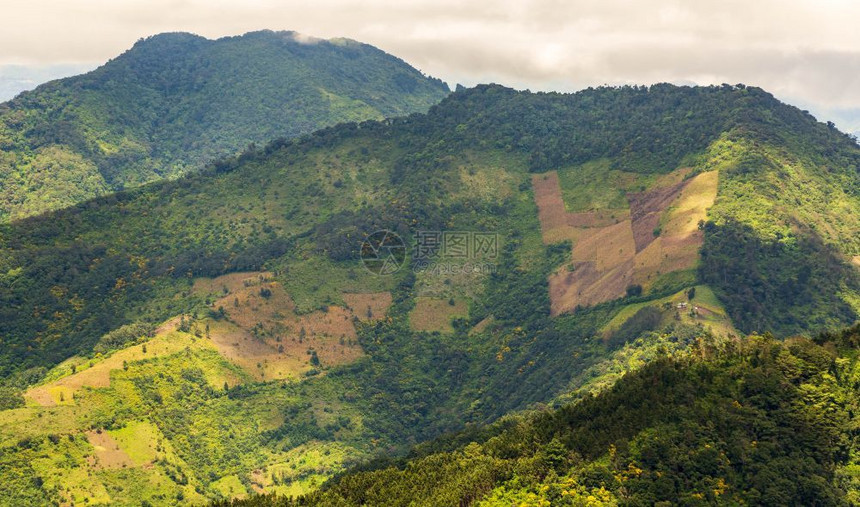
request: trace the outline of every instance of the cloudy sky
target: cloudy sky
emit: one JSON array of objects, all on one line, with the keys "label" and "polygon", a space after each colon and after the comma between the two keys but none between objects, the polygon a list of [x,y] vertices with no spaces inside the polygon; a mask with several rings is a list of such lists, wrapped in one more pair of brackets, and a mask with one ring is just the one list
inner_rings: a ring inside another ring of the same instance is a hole
[{"label": "cloudy sky", "polygon": [[31,0],[3,5],[3,29],[0,33],[0,94],[28,79],[32,83],[44,78],[29,76],[29,71],[61,75],[94,66],[130,47],[138,38],[166,31],[188,31],[212,38],[261,29],[290,30],[322,37],[347,37],[373,44],[450,83],[474,84],[493,81],[519,88],[568,91],[604,84],[671,82],[704,84],[741,83],[760,86],[787,100],[837,122],[846,130],[860,130],[860,2],[845,0],[689,0],[685,1],[557,0],[514,0],[463,2],[447,0],[318,0],[312,1],[228,0]]}]

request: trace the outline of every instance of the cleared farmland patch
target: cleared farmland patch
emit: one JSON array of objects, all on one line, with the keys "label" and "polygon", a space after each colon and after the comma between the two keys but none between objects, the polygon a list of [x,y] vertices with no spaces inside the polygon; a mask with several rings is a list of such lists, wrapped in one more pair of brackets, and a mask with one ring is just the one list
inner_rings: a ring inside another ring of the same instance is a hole
[{"label": "cleared farmland patch", "polygon": [[427,297],[416,297],[415,306],[409,315],[410,326],[413,330],[431,332],[436,331],[444,333],[454,332],[451,322],[455,317],[466,317],[468,314],[468,305],[466,301],[461,299],[455,299],[453,306],[450,300]]},{"label": "cleared farmland patch", "polygon": [[[652,192],[652,200],[658,200],[666,207],[659,217],[659,237],[654,237],[654,232],[648,232],[654,239],[640,249],[641,242],[637,242],[637,250],[634,279],[646,289],[652,282],[662,275],[695,267],[704,238],[703,233],[699,228],[699,222],[706,219],[708,208],[713,205],[717,193],[718,177],[717,171],[710,171],[698,175],[670,188],[675,190],[670,194],[668,190]],[[646,234],[646,227],[640,224],[640,234]],[[671,201],[665,197],[675,195]],[[651,212],[649,220],[656,215]],[[634,199],[642,197],[637,195]]]},{"label": "cleared farmland patch", "polygon": [[392,303],[392,297],[390,292],[379,292],[375,293],[343,293],[342,297],[348,309],[362,321],[378,320],[384,317]]},{"label": "cleared farmland patch", "polygon": [[574,262],[584,262],[588,261],[596,263],[596,269],[601,272],[609,270],[621,264],[632,260],[635,253],[635,245],[630,221],[626,221],[612,225],[594,229],[573,246],[572,258]]},{"label": "cleared farmland patch", "polygon": [[[560,267],[549,278],[552,314],[558,314],[623,297],[628,287],[637,283],[645,288],[663,275],[695,267],[704,236],[698,227],[716,198],[718,175],[714,170],[689,178],[691,169],[685,168],[650,180],[655,182],[654,187],[627,194],[629,209],[602,209],[573,213],[566,212],[557,172],[532,176],[544,243],[549,244],[564,240],[572,240],[571,264]],[[634,178],[627,182],[626,189],[642,182]],[[602,200],[612,202],[606,190]]]},{"label": "cleared farmland patch", "polygon": [[653,189],[645,192],[627,194],[630,205],[633,231],[637,252],[645,249],[656,238],[655,231],[659,225],[663,214],[670,204],[679,197],[687,182],[680,182],[667,187]]},{"label": "cleared farmland patch", "polygon": [[280,353],[278,349],[251,335],[241,328],[229,322],[224,321],[211,324],[210,337],[213,344],[224,358],[241,368],[257,380],[266,380],[295,378],[303,371],[309,369],[304,358],[300,357],[293,350],[288,354],[286,350]]},{"label": "cleared farmland patch", "polygon": [[598,270],[594,261],[574,263],[573,271],[564,266],[551,275],[549,279],[551,306],[551,314],[556,315],[572,311],[579,306],[585,307],[612,300],[624,296],[627,288],[632,282],[633,272],[633,263],[632,259],[605,270]]},{"label": "cleared farmland patch", "polygon": [[222,282],[221,276],[197,287],[220,290],[221,297],[212,304],[213,309],[224,314],[227,319],[212,323],[209,333],[212,342],[223,356],[259,380],[286,379],[295,378],[315,367],[333,366],[351,362],[364,354],[356,339],[355,320],[381,317],[392,303],[389,293],[343,294],[350,307],[328,306],[310,313],[298,314],[294,302],[279,283],[271,280],[266,273],[247,273]]},{"label": "cleared farmland patch", "polygon": [[538,210],[538,216],[545,245],[568,240],[577,241],[580,230],[568,224],[568,215],[562,197],[557,173],[554,171],[532,176],[535,200]]},{"label": "cleared farmland patch", "polygon": [[697,233],[699,221],[705,219],[707,211],[713,204],[716,198],[718,185],[718,171],[708,171],[700,174],[688,180],[677,200],[669,210],[662,227],[663,231],[670,236],[679,236]]},{"label": "cleared farmland patch", "polygon": [[90,463],[95,469],[106,468],[110,469],[117,468],[122,468],[134,466],[134,462],[107,431],[97,430],[86,432],[87,439],[94,449],[94,453]]}]

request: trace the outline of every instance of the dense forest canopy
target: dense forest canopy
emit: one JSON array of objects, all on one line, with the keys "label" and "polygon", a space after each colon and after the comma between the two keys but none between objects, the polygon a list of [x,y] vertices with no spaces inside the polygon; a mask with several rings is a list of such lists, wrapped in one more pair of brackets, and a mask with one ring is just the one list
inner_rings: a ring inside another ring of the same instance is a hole
[{"label": "dense forest canopy", "polygon": [[471,442],[451,450],[446,440],[423,446],[411,458],[374,464],[374,470],[347,473],[319,492],[294,500],[284,497],[266,496],[217,504],[237,506],[350,505],[652,505],[689,504],[832,505],[853,504],[858,500],[856,427],[859,328],[820,337],[817,344],[803,339],[782,343],[760,336],[741,343],[700,342],[690,355],[659,359],[619,380],[610,390],[565,407],[508,420],[462,438]]},{"label": "dense forest canopy", "polygon": [[424,111],[449,93],[445,83],[425,76],[401,60],[371,46],[346,39],[316,40],[291,32],[264,31],[213,40],[186,33],[167,33],[140,40],[128,51],[90,73],[50,82],[0,105],[0,221],[27,216],[72,205],[98,195],[199,170],[218,156],[234,154],[253,143],[264,143],[277,137],[293,137],[341,122],[383,118]]}]

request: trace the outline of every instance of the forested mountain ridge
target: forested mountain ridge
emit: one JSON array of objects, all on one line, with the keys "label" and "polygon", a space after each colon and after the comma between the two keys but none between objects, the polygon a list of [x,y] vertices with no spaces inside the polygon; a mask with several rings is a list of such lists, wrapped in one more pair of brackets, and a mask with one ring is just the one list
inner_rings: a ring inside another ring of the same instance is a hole
[{"label": "forested mountain ridge", "polygon": [[[770,329],[780,338],[852,325],[858,314],[858,172],[859,148],[851,139],[759,89],[740,86],[694,88],[665,86],[588,89],[575,94],[527,93],[490,85],[455,92],[422,115],[338,125],[292,140],[282,139],[217,162],[201,173],[101,197],[61,211],[0,225],[0,403],[0,458],[4,491],[20,491],[26,505],[57,501],[171,504],[272,492],[293,496],[316,489],[328,477],[377,454],[394,454],[444,433],[491,423],[512,412],[604,390],[623,374],[669,352],[681,354],[698,343]],[[364,268],[357,256],[367,235],[379,229],[395,230],[412,250],[423,232],[455,232],[496,237],[496,247],[468,261],[487,270],[451,270],[457,259],[436,258],[435,267],[413,260],[386,277]]]},{"label": "forested mountain ridge", "polygon": [[90,73],[47,83],[0,106],[0,220],[9,220],[67,206],[106,193],[198,170],[217,157],[234,154],[251,143],[263,143],[278,137],[292,137],[345,121],[359,121],[422,112],[448,94],[448,87],[439,80],[429,78],[399,59],[369,45],[345,39],[320,40],[292,32],[263,31],[213,40],[186,33],[167,33],[140,40],[131,49]]}]

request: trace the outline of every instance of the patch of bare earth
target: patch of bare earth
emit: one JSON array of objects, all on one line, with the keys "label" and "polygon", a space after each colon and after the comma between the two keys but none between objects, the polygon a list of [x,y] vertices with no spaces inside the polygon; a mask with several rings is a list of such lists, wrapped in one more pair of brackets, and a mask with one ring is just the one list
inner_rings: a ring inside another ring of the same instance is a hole
[{"label": "patch of bare earth", "polygon": [[413,330],[431,332],[436,331],[444,333],[453,332],[452,321],[455,317],[464,317],[468,315],[468,306],[465,300],[455,300],[453,305],[446,299],[426,297],[417,297],[414,308],[409,315],[410,326]]},{"label": "patch of bare earth", "polygon": [[378,320],[384,317],[392,303],[392,297],[390,292],[381,292],[377,293],[343,293],[342,297],[348,309],[362,321]]},{"label": "patch of bare earth", "polygon": [[574,241],[570,264],[562,266],[549,277],[551,308],[554,315],[612,300],[624,296],[628,287],[634,283],[646,286],[662,274],[695,267],[703,237],[698,225],[717,196],[717,171],[706,172],[685,180],[691,170],[682,169],[659,179],[656,187],[644,192],[628,194],[629,210],[603,210],[584,213],[566,213],[557,176],[555,172],[532,176],[544,242],[548,244],[564,239]]},{"label": "patch of bare earth", "polygon": [[538,208],[538,216],[541,226],[544,243],[549,244],[568,240],[575,241],[578,237],[578,229],[568,224],[568,214],[564,205],[557,173],[553,171],[543,174],[533,175],[532,180],[536,204]]},{"label": "patch of bare earth", "polygon": [[193,292],[204,295],[209,294],[226,294],[251,285],[258,285],[262,282],[270,280],[273,275],[269,272],[238,272],[231,273],[214,278],[196,278],[193,285]]},{"label": "patch of bare earth", "polygon": [[88,440],[95,450],[94,455],[87,458],[91,466],[98,469],[112,469],[130,467],[134,465],[127,453],[122,450],[117,442],[105,431],[88,431],[86,434]]},{"label": "patch of bare earth", "polygon": [[658,188],[644,192],[627,194],[630,206],[633,232],[637,252],[644,250],[656,237],[654,232],[659,226],[661,217],[670,204],[678,198],[686,182],[681,182],[668,187]]},{"label": "patch of bare earth", "polygon": [[708,208],[713,205],[717,193],[718,175],[717,171],[709,171],[684,181],[678,189],[677,194],[673,200],[664,203],[666,208],[661,214],[658,223],[661,224],[659,237],[654,237],[653,229],[648,233],[647,228],[650,224],[641,226],[641,234],[649,233],[654,239],[641,249],[637,248],[635,263],[635,282],[646,287],[660,276],[667,273],[694,268],[699,259],[699,251],[703,242],[703,233],[698,227],[699,222],[706,219]]},{"label": "patch of bare earth", "polygon": [[222,308],[227,319],[210,327],[210,337],[222,355],[239,366],[259,380],[294,378],[316,366],[312,359],[315,355],[321,367],[334,366],[354,361],[364,353],[357,341],[355,321],[382,318],[391,304],[391,295],[387,293],[357,294],[343,294],[347,307],[332,306],[307,314],[297,314],[292,300],[279,283],[261,273],[247,273],[224,281],[219,277],[201,286],[220,290],[222,295],[212,306],[216,310]]}]

